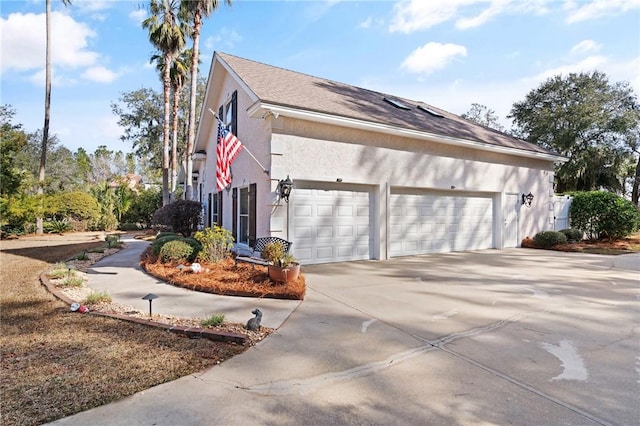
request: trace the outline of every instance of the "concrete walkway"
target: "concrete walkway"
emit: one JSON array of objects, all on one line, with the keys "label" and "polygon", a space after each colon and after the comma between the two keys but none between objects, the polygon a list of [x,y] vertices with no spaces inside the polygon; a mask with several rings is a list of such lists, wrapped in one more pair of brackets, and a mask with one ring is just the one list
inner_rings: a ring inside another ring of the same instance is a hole
[{"label": "concrete walkway", "polygon": [[196,318],[207,318],[214,314],[224,314],[227,322],[245,323],[249,318],[253,317],[252,310],[258,307],[263,313],[262,325],[271,328],[279,328],[301,301],[242,297],[222,296],[188,290],[170,285],[145,273],[139,265],[140,255],[150,243],[126,236],[121,240],[127,245],[124,249],[99,261],[88,270],[88,286],[96,291],[109,293],[115,302],[132,307],[143,312],[149,312],[149,302],[141,299],[150,292],[160,297],[152,302],[153,313]]},{"label": "concrete walkway", "polygon": [[[307,295],[282,326],[259,344],[213,368],[144,391],[125,399],[53,422],[58,425],[315,425],[354,424],[401,425],[556,424],[579,425],[640,425],[640,369],[640,274],[634,257],[595,256],[537,250],[511,249],[415,256],[384,261],[368,261],[306,266]],[[118,302],[128,290],[125,278],[138,279],[140,273],[129,275],[113,266],[123,280],[124,292],[113,294]],[[150,288],[136,288],[128,300],[138,299]],[[153,280],[148,284],[157,294],[166,287]],[[95,272],[113,272],[102,264]],[[240,313],[254,305],[238,307]]]}]

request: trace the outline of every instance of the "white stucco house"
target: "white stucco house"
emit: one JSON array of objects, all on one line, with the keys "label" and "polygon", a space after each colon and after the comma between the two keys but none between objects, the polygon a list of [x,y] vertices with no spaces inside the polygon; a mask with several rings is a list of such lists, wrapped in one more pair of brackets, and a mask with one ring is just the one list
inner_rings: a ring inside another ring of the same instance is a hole
[{"label": "white stucco house", "polygon": [[[217,223],[231,230],[238,243],[251,244],[257,237],[277,236],[293,242],[292,253],[304,264],[387,258],[424,253],[514,247],[525,237],[546,229],[553,229],[554,163],[564,159],[540,147],[471,122],[420,101],[405,99],[264,64],[216,51],[213,57],[194,152],[194,185],[196,196],[205,205],[205,227]],[[232,165],[233,181],[226,189],[218,192],[215,184],[217,129],[217,120],[209,110],[218,114],[256,159],[243,150]],[[294,183],[288,203],[279,196],[279,182],[289,177]],[[523,195],[533,194],[530,206],[523,205]]]}]

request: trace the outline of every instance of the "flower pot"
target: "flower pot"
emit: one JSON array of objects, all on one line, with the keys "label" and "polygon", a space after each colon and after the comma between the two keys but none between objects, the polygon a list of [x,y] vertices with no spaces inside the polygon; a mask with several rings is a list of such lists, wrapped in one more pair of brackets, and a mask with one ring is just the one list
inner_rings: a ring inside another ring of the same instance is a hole
[{"label": "flower pot", "polygon": [[292,264],[286,267],[282,267],[271,265],[268,266],[268,271],[269,277],[272,281],[282,283],[289,283],[296,280],[298,277],[300,269],[300,264]]}]

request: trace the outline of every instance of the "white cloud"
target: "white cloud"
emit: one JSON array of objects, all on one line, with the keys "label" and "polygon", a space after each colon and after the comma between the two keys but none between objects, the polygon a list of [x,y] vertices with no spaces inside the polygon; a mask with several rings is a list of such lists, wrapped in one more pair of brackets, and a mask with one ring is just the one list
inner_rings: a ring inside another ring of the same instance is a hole
[{"label": "white cloud", "polygon": [[[2,61],[0,68],[3,71],[11,70],[22,71],[37,69],[44,67],[46,35],[45,30],[45,14],[29,14],[14,13],[9,15],[6,19],[0,18],[0,32],[1,36],[0,47],[2,51]],[[87,49],[89,38],[95,37],[95,33],[87,25],[78,22],[69,16],[56,11],[51,14],[52,62],[55,66],[72,68],[93,65],[99,57],[97,53]]]},{"label": "white cloud", "polygon": [[147,16],[147,14],[146,10],[142,9],[138,9],[133,11],[129,13],[128,17],[134,21],[138,24],[142,23]]},{"label": "white cloud", "polygon": [[205,41],[204,46],[205,51],[217,50],[221,50],[220,47],[222,47],[226,49],[230,49],[234,48],[236,44],[241,42],[244,38],[234,29],[229,29],[223,26],[216,35],[208,37]]},{"label": "white cloud", "polygon": [[[67,87],[76,84],[77,80],[73,78],[71,78],[59,73],[55,68],[52,68],[51,75],[52,85],[59,87]],[[34,86],[45,87],[46,79],[46,71],[43,67],[42,69],[31,75],[28,79]]]},{"label": "white cloud", "polygon": [[426,75],[435,71],[443,68],[449,63],[459,57],[465,57],[467,54],[467,50],[464,46],[453,44],[443,44],[434,42],[430,42],[413,51],[402,63],[401,67],[413,73]]},{"label": "white cloud", "polygon": [[394,13],[389,28],[389,32],[396,32],[409,33],[430,28],[434,26],[451,20],[455,21],[456,28],[463,30],[480,26],[486,23],[498,15],[507,13],[518,14],[528,13],[539,14],[544,14],[549,12],[546,5],[554,0],[411,0],[397,2],[394,7]]},{"label": "white cloud", "polygon": [[592,40],[584,40],[572,47],[571,54],[581,54],[598,51],[602,46],[602,45]]},{"label": "white cloud", "polygon": [[590,56],[575,63],[567,64],[547,69],[533,76],[525,78],[524,80],[533,83],[538,84],[547,80],[548,79],[557,75],[561,75],[565,76],[571,73],[589,72],[595,70],[601,70],[608,65],[609,62],[607,58],[603,56],[595,55],[597,56]]},{"label": "white cloud", "polygon": [[635,9],[640,9],[640,0],[594,0],[589,2],[569,0],[564,3],[564,8],[568,13],[566,20],[567,23],[574,23],[599,18],[605,16],[610,16],[620,14]]},{"label": "white cloud", "polygon": [[105,10],[111,7],[117,0],[72,0],[72,6],[77,7],[82,11],[95,12]]},{"label": "white cloud", "polygon": [[361,28],[370,28],[373,20],[371,16],[368,16],[364,21],[360,22],[358,26]]},{"label": "white cloud", "polygon": [[109,83],[113,82],[120,75],[102,66],[96,66],[86,69],[82,76],[83,78],[92,81],[100,83]]}]

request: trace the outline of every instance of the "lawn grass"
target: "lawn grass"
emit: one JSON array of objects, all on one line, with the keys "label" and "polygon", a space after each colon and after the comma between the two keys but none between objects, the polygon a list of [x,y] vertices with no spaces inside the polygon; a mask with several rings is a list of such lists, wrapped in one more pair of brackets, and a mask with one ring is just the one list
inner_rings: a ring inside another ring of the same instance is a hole
[{"label": "lawn grass", "polygon": [[89,242],[92,238],[65,236],[43,236],[0,242],[0,342],[2,375],[0,379],[0,409],[2,425],[35,425],[44,423],[117,400],[154,386],[204,369],[243,351],[245,347],[203,339],[193,340],[152,328],[123,321],[71,312],[67,305],[57,300],[42,287],[38,277],[54,263],[102,246],[104,242]]}]

